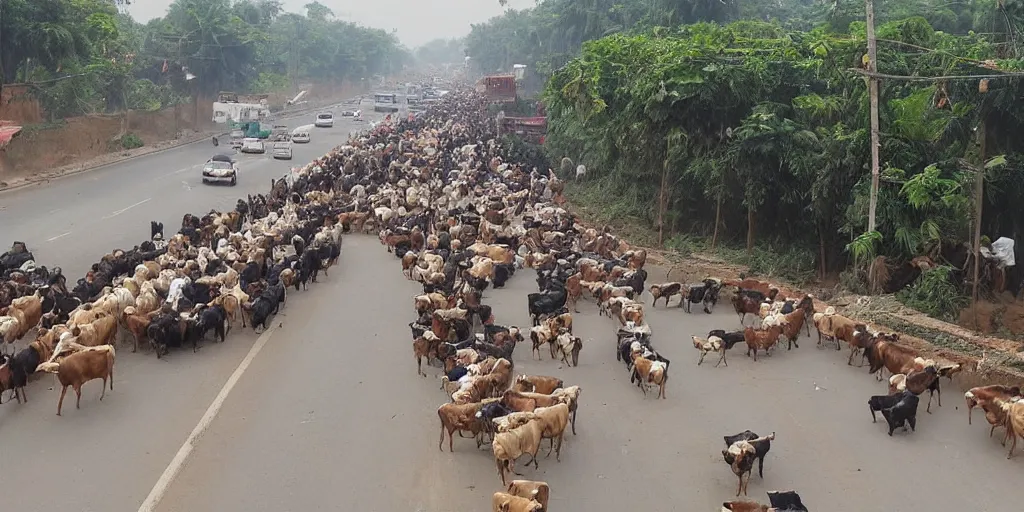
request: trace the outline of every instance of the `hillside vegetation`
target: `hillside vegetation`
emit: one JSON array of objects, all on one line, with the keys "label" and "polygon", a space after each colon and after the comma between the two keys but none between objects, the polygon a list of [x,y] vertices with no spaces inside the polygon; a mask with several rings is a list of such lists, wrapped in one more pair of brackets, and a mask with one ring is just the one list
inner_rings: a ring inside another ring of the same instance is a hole
[{"label": "hillside vegetation", "polygon": [[126,109],[154,111],[198,97],[211,98],[221,91],[264,93],[286,89],[301,82],[337,83],[367,79],[376,74],[387,75],[402,68],[409,55],[392,33],[335,19],[330,9],[315,1],[305,5],[305,15],[284,12],[280,0],[173,0],[165,16],[140,25],[118,10],[123,0],[5,0],[0,3],[0,84],[28,83],[50,120],[89,114],[118,112]]}]

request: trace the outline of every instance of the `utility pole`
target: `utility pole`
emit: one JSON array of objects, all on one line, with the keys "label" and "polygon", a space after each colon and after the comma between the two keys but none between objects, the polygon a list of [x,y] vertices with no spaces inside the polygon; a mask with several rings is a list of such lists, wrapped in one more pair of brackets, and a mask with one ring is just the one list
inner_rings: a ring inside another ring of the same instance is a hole
[{"label": "utility pole", "polygon": [[871,148],[871,186],[869,207],[868,232],[876,231],[876,213],[879,185],[879,152],[880,148],[879,133],[879,113],[878,109],[879,83],[878,78],[874,75],[877,71],[877,44],[875,34],[875,25],[873,5],[873,0],[866,0],[866,31],[868,47],[868,70],[871,75],[869,79]]}]

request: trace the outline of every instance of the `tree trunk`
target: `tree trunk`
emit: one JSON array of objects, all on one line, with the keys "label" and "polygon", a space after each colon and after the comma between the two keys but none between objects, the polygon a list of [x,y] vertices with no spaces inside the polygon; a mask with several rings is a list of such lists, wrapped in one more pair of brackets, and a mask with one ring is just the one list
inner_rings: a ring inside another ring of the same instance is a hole
[{"label": "tree trunk", "polygon": [[823,231],[820,223],[818,223],[819,248],[820,270],[819,279],[824,280],[827,273],[826,246],[824,235],[824,231]]},{"label": "tree trunk", "polygon": [[716,246],[719,229],[721,213],[722,198],[720,193],[716,201],[716,209],[715,222],[713,232],[713,237],[711,243],[711,251],[715,251],[714,250]]},{"label": "tree trunk", "polygon": [[658,243],[659,247],[663,247],[664,241],[664,231],[666,202],[666,194],[668,167],[667,162],[664,162],[659,198],[658,217],[658,228],[659,232],[658,237]]},{"label": "tree trunk", "polygon": [[[974,254],[973,271],[973,280],[972,305],[977,303],[979,294],[978,290],[979,268],[981,258],[980,253],[981,224],[982,220],[983,202],[983,193],[985,173],[986,143],[986,123],[983,117],[978,130],[979,144],[980,164],[975,179],[974,203],[975,201],[973,253]],[[975,317],[975,327],[978,328],[978,321]],[[977,318],[977,307],[973,309]]]},{"label": "tree trunk", "polygon": [[748,254],[752,254],[754,245],[755,220],[755,210],[753,206],[748,206],[748,214],[747,249]]}]

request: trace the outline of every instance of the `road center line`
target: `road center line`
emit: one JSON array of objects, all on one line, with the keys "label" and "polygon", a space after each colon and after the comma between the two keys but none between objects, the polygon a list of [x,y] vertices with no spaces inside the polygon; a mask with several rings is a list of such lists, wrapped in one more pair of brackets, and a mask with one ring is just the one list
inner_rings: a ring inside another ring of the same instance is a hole
[{"label": "road center line", "polygon": [[102,218],[104,219],[108,219],[121,214],[135,207],[150,201],[153,198],[148,198],[139,202],[119,210],[113,212],[109,215]]},{"label": "road center line", "polygon": [[47,238],[47,242],[52,242],[58,239],[71,234],[71,232],[66,232],[48,239]]},{"label": "road center line", "polygon": [[229,378],[211,404],[204,415],[185,441],[138,510],[140,512],[153,512],[165,495],[203,435],[209,428],[221,409],[228,396],[249,366],[266,344],[280,323],[278,322],[265,331],[257,340],[249,352]]}]

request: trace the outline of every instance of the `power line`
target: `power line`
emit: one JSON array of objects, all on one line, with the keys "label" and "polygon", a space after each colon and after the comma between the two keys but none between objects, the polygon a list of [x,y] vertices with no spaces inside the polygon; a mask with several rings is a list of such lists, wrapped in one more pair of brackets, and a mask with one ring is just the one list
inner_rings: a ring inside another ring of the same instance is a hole
[{"label": "power line", "polygon": [[871,78],[898,80],[898,81],[929,82],[953,80],[973,80],[986,79],[1015,78],[1024,77],[1024,72],[1008,72],[1000,74],[974,75],[959,75],[937,76],[932,77],[924,76],[917,76],[895,75],[873,72],[858,68],[848,68],[849,71]]}]

